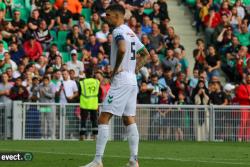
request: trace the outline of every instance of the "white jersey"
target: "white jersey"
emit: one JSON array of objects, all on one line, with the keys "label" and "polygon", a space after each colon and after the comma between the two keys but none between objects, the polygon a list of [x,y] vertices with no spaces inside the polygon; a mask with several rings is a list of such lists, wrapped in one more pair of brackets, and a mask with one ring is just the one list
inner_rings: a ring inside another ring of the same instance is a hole
[{"label": "white jersey", "polygon": [[111,68],[114,69],[116,62],[118,48],[116,43],[120,40],[125,40],[126,47],[126,51],[121,64],[119,68],[119,69],[123,71],[121,72],[115,76],[113,82],[119,85],[124,84],[135,85],[137,84],[135,72],[136,62],[136,53],[140,50],[144,48],[144,46],[140,41],[133,31],[126,25],[123,24],[118,27],[114,29],[112,34],[113,36],[113,40],[111,46],[111,54],[110,58]]}]

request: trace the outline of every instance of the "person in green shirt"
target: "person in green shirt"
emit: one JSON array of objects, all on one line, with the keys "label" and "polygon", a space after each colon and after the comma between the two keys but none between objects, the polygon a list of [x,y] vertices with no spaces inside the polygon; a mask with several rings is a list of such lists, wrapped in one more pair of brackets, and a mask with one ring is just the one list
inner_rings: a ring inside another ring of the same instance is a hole
[{"label": "person in green shirt", "polygon": [[4,11],[5,12],[6,11],[6,7],[5,3],[1,0],[0,1],[0,11]]},{"label": "person in green shirt", "polygon": [[242,24],[240,28],[241,32],[242,33],[235,34],[237,37],[241,45],[245,46],[249,46],[250,44],[250,33],[248,32],[248,28],[246,24]]}]

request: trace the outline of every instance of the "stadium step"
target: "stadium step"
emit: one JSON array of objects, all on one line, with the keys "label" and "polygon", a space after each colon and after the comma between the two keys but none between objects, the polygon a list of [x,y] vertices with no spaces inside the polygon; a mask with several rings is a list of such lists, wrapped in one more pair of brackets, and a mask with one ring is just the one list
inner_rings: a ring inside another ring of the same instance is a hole
[{"label": "stadium step", "polygon": [[196,47],[195,43],[197,38],[201,38],[198,36],[196,36],[195,29],[191,26],[193,15],[192,17],[192,12],[186,6],[180,5],[177,4],[177,0],[167,0],[168,10],[171,19],[170,24],[170,25],[174,27],[175,29],[176,34],[180,36],[181,42],[181,44],[185,47],[186,53],[186,57],[189,63],[190,75],[192,75],[192,71],[194,66],[194,62],[193,55],[192,53],[194,48]]}]

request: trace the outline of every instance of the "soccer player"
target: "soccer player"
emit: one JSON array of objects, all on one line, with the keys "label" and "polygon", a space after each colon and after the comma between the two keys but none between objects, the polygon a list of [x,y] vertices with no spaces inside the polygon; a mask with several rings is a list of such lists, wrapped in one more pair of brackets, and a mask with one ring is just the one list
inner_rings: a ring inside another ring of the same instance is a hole
[{"label": "soccer player", "polygon": [[112,80],[110,89],[103,103],[103,105],[99,119],[98,134],[96,144],[96,154],[94,160],[90,163],[83,167],[103,167],[102,158],[108,138],[109,128],[108,124],[110,119],[111,119],[112,115],[122,116],[127,131],[130,153],[130,158],[127,167],[139,167],[137,158],[138,152],[139,136],[136,123],[135,122],[136,109],[137,87],[136,73],[144,66],[149,56],[148,52],[132,30],[128,26],[124,24],[124,19],[125,9],[121,6],[117,4],[109,6],[106,10],[106,19],[110,26],[116,27],[115,28],[112,33],[113,37],[111,48],[111,54],[110,59],[112,70]]}]

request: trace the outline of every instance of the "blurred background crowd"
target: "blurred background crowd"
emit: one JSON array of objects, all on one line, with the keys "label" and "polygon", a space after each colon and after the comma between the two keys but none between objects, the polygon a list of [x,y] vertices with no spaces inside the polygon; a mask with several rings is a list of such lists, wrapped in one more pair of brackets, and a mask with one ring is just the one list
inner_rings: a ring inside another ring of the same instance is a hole
[{"label": "blurred background crowd", "polygon": [[[101,81],[101,91],[100,102],[103,100],[109,88],[111,71],[109,60],[112,38],[112,28],[105,21],[105,10],[111,3],[118,3],[126,9],[125,22],[141,40],[150,53],[147,64],[143,67],[137,75],[138,85],[138,103],[143,104],[194,104],[198,105],[211,104],[225,105],[238,104],[242,96],[250,97],[248,92],[237,91],[239,86],[243,83],[250,85],[250,45],[250,17],[249,13],[250,1],[246,0],[180,0],[180,3],[186,4],[194,15],[193,25],[198,35],[203,34],[196,42],[197,47],[193,49],[193,55],[188,55],[181,41],[182,37],[175,33],[175,27],[170,26],[171,18],[169,17],[167,1],[160,0],[57,0],[0,0],[0,71],[1,75],[0,92],[0,102],[15,100],[66,103],[65,98],[56,97],[56,92],[60,89],[61,81],[71,81],[64,84],[66,96],[70,97],[72,102],[76,97],[76,93],[79,89],[79,80],[86,77],[86,72]],[[45,86],[50,87],[52,95],[49,101],[44,101],[43,96],[47,97],[48,91]],[[190,67],[188,60],[191,56],[195,61],[194,67]],[[239,98],[235,98],[235,92]],[[174,13],[169,15],[174,17]]]}]

